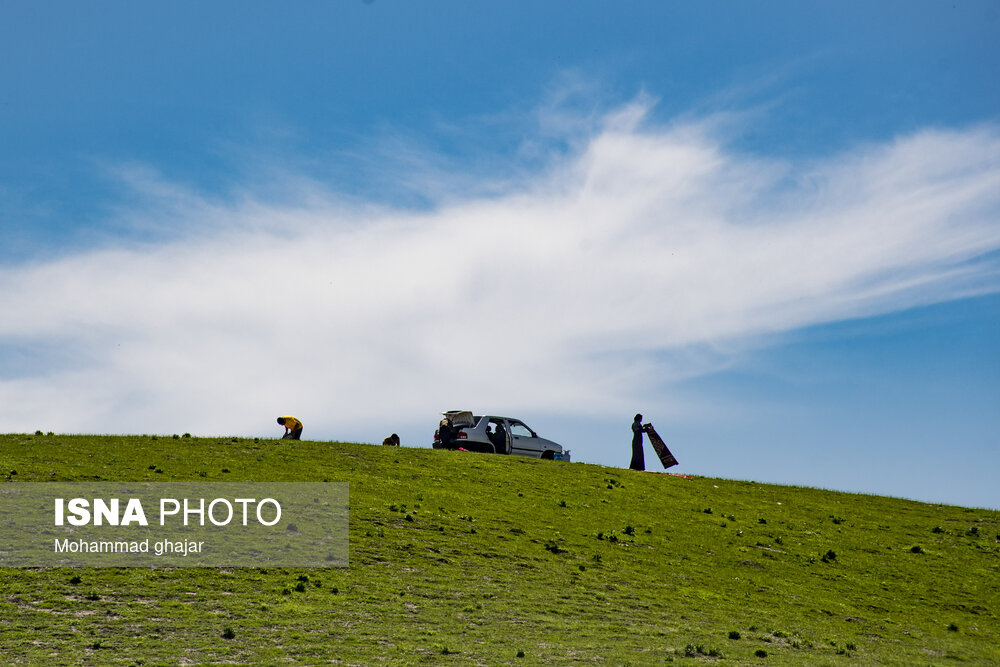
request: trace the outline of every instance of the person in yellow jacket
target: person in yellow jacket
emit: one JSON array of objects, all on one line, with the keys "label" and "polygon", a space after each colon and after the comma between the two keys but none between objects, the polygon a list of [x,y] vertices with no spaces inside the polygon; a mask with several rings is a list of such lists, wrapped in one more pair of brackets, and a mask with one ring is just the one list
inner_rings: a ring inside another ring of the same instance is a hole
[{"label": "person in yellow jacket", "polygon": [[290,439],[299,440],[302,432],[303,426],[301,421],[292,416],[283,416],[278,418],[277,419],[277,423],[285,427],[286,430],[281,439]]}]

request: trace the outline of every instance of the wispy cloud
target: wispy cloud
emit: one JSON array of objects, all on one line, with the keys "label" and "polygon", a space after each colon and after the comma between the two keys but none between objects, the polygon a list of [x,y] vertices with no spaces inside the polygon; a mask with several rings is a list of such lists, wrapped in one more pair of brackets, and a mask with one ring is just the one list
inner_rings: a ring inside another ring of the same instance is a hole
[{"label": "wispy cloud", "polygon": [[[438,411],[458,406],[589,414],[620,411],[654,388],[710,370],[731,351],[801,327],[932,303],[1000,289],[995,253],[1000,247],[1000,131],[993,124],[958,130],[928,130],[819,161],[793,162],[736,153],[706,121],[657,126],[648,121],[649,101],[642,99],[606,115],[570,153],[557,153],[530,175],[483,174],[490,187],[468,186],[466,197],[447,185],[448,171],[435,172],[430,190],[449,193],[421,211],[352,200],[305,177],[296,182],[298,201],[257,198],[247,191],[224,200],[198,195],[142,168],[122,167],[121,175],[146,203],[123,214],[136,224],[178,230],[163,242],[119,245],[0,270],[0,359],[10,359],[0,377],[0,430],[119,432],[268,433],[275,415],[292,413],[304,418],[314,438],[363,433],[367,421],[431,421]],[[433,157],[410,156],[409,164],[438,163]]]}]

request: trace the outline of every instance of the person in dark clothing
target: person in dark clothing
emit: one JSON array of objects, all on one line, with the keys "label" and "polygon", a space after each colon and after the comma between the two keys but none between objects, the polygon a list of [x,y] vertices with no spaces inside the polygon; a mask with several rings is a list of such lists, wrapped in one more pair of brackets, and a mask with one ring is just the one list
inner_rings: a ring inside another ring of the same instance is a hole
[{"label": "person in dark clothing", "polygon": [[641,471],[645,470],[643,449],[642,445],[644,428],[642,424],[642,415],[637,413],[631,426],[633,434],[632,443],[632,457],[629,467],[633,470]]},{"label": "person in dark clothing", "polygon": [[496,422],[494,433],[489,437],[494,447],[496,453],[503,454],[507,454],[507,434],[505,428],[501,422]]},{"label": "person in dark clothing", "polygon": [[455,437],[455,432],[446,418],[441,420],[438,431],[439,439],[443,448],[450,449],[454,448],[453,441]]}]

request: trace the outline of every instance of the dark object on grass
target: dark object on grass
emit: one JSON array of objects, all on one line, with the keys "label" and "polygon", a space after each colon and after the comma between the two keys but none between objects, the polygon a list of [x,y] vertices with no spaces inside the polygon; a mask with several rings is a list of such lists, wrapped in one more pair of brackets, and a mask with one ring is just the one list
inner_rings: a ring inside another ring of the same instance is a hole
[{"label": "dark object on grass", "polygon": [[396,433],[392,433],[391,435],[383,440],[382,445],[387,446],[400,446],[400,438]]},{"label": "dark object on grass", "polygon": [[234,639],[236,635],[231,627],[226,627],[221,636],[225,639]]},{"label": "dark object on grass", "polygon": [[548,540],[545,545],[544,548],[548,551],[554,554],[566,553],[566,550],[561,548],[554,540]]}]

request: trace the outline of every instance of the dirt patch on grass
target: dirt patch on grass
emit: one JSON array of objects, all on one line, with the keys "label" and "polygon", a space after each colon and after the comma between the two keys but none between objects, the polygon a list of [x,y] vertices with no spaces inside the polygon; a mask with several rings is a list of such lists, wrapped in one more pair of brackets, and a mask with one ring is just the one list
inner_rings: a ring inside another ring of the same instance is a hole
[{"label": "dirt patch on grass", "polygon": [[737,562],[738,564],[752,569],[759,570],[763,570],[765,569],[764,565],[755,561],[751,560],[742,560]]}]

